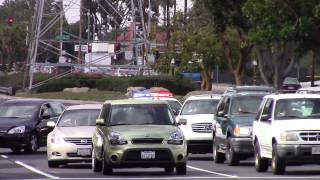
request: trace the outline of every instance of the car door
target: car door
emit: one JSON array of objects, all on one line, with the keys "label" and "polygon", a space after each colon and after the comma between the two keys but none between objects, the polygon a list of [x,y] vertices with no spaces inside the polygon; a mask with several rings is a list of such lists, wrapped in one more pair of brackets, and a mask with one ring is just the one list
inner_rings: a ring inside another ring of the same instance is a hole
[{"label": "car door", "polygon": [[274,105],[274,101],[272,98],[268,98],[263,108],[262,113],[259,120],[259,126],[257,136],[258,134],[258,138],[260,145],[261,149],[261,153],[269,157],[270,155],[271,157],[272,147],[272,133],[269,131],[272,131],[271,125],[273,116],[272,116]]}]

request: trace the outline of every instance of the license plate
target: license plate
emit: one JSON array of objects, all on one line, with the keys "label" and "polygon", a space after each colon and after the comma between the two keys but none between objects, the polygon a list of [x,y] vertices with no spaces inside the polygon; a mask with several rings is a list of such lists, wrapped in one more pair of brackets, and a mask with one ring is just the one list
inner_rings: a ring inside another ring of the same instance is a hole
[{"label": "license plate", "polygon": [[80,148],[82,149],[77,149],[77,155],[82,156],[90,156],[91,154],[91,149],[89,148]]},{"label": "license plate", "polygon": [[155,151],[141,151],[141,159],[155,159]]},{"label": "license plate", "polygon": [[296,88],[292,86],[289,86],[288,89],[290,90],[294,90]]},{"label": "license plate", "polygon": [[320,154],[320,146],[318,147],[312,147],[312,154]]}]

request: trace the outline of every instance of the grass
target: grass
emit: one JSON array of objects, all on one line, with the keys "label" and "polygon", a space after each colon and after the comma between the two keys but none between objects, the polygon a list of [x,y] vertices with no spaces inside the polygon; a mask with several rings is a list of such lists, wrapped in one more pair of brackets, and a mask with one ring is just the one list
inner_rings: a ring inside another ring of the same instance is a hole
[{"label": "grass", "polygon": [[[76,100],[91,101],[96,101],[103,102],[107,100],[125,99],[129,98],[122,92],[108,91],[104,91],[92,90],[91,91],[83,93],[62,92],[57,92],[37,93],[30,94],[26,93],[17,93],[16,96],[21,97],[37,98],[54,99]],[[182,101],[183,96],[175,96],[181,103]]]}]

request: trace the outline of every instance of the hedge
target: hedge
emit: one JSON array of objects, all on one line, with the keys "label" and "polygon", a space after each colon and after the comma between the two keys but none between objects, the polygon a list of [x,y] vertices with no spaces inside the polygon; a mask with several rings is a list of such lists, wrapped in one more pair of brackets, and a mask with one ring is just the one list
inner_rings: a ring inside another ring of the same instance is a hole
[{"label": "hedge", "polygon": [[81,87],[97,88],[98,90],[126,92],[127,88],[130,86],[142,86],[146,88],[157,87],[161,86],[170,90],[175,94],[180,95],[184,95],[190,91],[196,90],[197,86],[189,80],[166,76],[152,76],[148,77],[144,76],[126,77],[112,77],[96,78],[81,76],[69,76],[59,79],[50,81],[36,89],[37,92],[55,92],[62,91],[64,88]]}]

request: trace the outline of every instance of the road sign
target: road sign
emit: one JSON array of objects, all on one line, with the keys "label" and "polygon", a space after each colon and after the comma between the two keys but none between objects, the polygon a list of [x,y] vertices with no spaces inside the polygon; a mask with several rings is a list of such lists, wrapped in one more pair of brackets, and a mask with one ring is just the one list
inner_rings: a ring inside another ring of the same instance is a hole
[{"label": "road sign", "polygon": [[[81,52],[88,52],[88,45],[81,45]],[[74,51],[79,51],[79,45],[74,45]]]},{"label": "road sign", "polygon": [[54,38],[57,40],[70,40],[70,36],[68,35],[58,35]]}]

